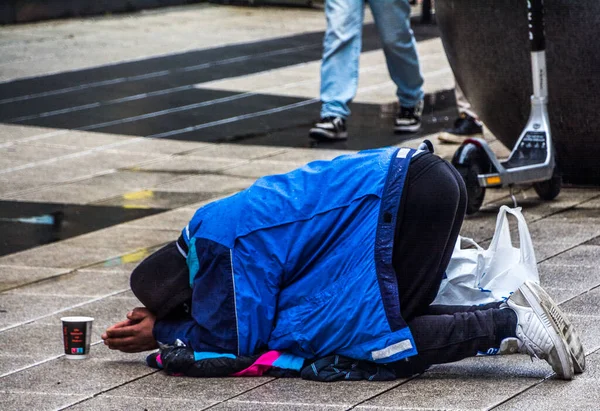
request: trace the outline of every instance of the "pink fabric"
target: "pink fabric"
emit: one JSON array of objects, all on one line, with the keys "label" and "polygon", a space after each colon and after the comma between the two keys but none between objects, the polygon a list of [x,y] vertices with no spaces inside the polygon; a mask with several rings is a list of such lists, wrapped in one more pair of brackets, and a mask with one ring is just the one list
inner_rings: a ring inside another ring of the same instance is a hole
[{"label": "pink fabric", "polygon": [[280,357],[281,353],[277,351],[270,351],[260,356],[250,367],[231,375],[234,376],[261,376],[272,367],[274,362]]}]

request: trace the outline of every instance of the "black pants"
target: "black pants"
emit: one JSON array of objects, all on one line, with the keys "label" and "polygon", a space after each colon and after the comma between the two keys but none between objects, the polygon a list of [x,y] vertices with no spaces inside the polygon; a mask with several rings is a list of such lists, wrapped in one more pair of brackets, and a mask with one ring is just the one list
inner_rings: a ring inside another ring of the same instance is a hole
[{"label": "black pants", "polygon": [[433,364],[451,362],[475,355],[492,347],[498,347],[500,340],[513,334],[517,318],[511,310],[498,310],[499,302],[477,307],[457,306],[430,306],[436,296],[449,261],[464,218],[467,197],[463,180],[457,171],[447,162],[429,153],[418,155],[410,164],[398,214],[393,257],[393,265],[397,275],[402,315],[412,332],[419,355],[399,364],[407,368],[406,375],[421,371]]},{"label": "black pants", "polygon": [[[458,172],[448,163],[429,153],[424,153],[416,157],[410,164],[398,214],[393,257],[393,266],[397,274],[402,315],[412,332],[419,355],[398,363],[399,374],[411,374],[422,371],[430,365],[455,361],[472,356],[491,347],[497,347],[502,338],[513,335],[517,318],[511,310],[499,310],[497,303],[481,307],[468,307],[430,306],[436,295],[453,250],[464,216],[466,204],[466,194],[464,184]],[[191,297],[186,261],[173,242],[146,259],[133,272],[131,278],[131,288],[140,301],[160,318],[187,315],[184,307]]]}]

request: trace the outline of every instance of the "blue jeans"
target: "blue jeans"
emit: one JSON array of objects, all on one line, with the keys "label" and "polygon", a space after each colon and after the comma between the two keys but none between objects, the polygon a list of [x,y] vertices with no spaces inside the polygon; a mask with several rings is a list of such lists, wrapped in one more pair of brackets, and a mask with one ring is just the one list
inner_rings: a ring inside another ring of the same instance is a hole
[{"label": "blue jeans", "polygon": [[[358,84],[359,57],[361,50],[365,0],[327,0],[325,10],[327,21],[327,28],[324,39],[324,49],[321,70],[321,86],[320,97],[322,102],[321,117],[333,116],[347,118],[350,114],[349,103],[355,96]],[[397,98],[403,107],[413,107],[422,99],[424,94],[422,90],[423,80],[420,69],[414,36],[410,26],[410,8],[408,0],[370,0],[369,2],[383,46],[389,73],[397,88]]]}]

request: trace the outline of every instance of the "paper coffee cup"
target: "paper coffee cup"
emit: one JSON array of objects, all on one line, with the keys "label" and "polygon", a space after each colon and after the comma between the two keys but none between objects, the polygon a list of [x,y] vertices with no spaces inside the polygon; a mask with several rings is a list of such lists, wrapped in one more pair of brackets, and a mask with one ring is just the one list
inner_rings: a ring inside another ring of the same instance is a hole
[{"label": "paper coffee cup", "polygon": [[64,349],[66,357],[70,359],[84,359],[88,357],[90,349],[91,334],[93,318],[91,317],[77,316],[65,317],[61,318],[63,330]]}]

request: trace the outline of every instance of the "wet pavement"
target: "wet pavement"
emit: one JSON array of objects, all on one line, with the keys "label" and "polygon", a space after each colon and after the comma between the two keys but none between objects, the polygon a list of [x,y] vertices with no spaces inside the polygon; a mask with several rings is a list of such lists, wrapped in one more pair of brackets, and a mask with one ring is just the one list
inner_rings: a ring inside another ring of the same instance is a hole
[{"label": "wet pavement", "polygon": [[[543,202],[527,187],[515,195],[530,226],[542,283],[579,328],[587,354],[588,371],[571,382],[556,381],[548,364],[520,355],[472,359],[437,367],[417,378],[383,383],[368,382],[321,384],[298,380],[267,378],[191,379],[167,377],[146,367],[142,356],[111,352],[99,342],[102,331],[139,303],[129,290],[128,276],[132,268],[154,250],[177,237],[198,206],[243,189],[262,175],[289,171],[309,161],[330,158],[353,150],[389,145],[416,147],[426,136],[436,143],[436,152],[449,159],[457,147],[437,144],[435,135],[455,119],[453,79],[435,25],[414,24],[425,79],[426,103],[423,131],[416,135],[396,135],[390,130],[396,108],[393,88],[368,12],[358,92],[349,126],[350,140],[334,144],[316,144],[307,139],[307,129],[318,116],[319,61],[324,19],[321,10],[222,6],[204,4],[106,17],[0,27],[0,232],[0,405],[2,409],[435,409],[594,409],[599,398],[600,300],[600,188],[567,186],[555,201]],[[63,358],[59,317],[66,315],[91,315],[95,317],[91,359],[76,363]],[[461,233],[485,245],[492,238],[498,206],[513,203],[507,190],[488,190],[482,211],[466,219]],[[489,143],[499,155],[507,155],[507,150],[486,132]]]}]

